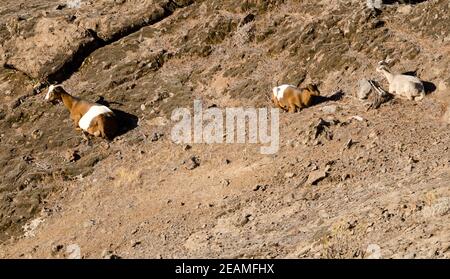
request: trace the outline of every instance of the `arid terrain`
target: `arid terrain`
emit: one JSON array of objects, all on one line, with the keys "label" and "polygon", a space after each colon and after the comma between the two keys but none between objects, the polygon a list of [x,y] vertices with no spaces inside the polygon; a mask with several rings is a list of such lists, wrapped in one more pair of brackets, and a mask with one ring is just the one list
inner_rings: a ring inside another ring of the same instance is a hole
[{"label": "arid terrain", "polygon": [[[411,1],[388,1],[379,9],[370,9],[364,0],[70,0],[1,0],[0,9],[0,258],[450,258],[450,0]],[[274,155],[261,155],[260,144],[175,144],[171,138],[171,113],[177,107],[192,109],[195,100],[202,100],[204,107],[272,107],[270,97],[274,86],[287,83],[301,86],[316,82],[323,96],[315,105],[296,113],[280,112],[280,150]],[[99,138],[87,140],[74,127],[63,104],[54,105],[44,101],[47,85],[59,83],[71,94],[110,105],[121,117],[122,133],[109,143]],[[376,106],[358,97],[363,79],[376,80],[386,91],[389,87],[385,77],[376,71],[378,60],[392,58],[392,72],[416,75],[426,84],[427,95],[421,102],[394,97]]]}]

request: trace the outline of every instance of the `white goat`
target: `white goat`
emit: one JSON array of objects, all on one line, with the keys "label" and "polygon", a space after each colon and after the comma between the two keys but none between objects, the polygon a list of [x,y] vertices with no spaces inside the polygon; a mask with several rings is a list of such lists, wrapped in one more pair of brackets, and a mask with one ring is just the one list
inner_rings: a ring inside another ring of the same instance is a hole
[{"label": "white goat", "polygon": [[378,63],[377,72],[383,73],[389,83],[389,93],[405,97],[410,100],[421,101],[425,96],[425,91],[424,86],[421,80],[414,76],[407,75],[401,74],[394,74],[389,70],[387,61],[383,60]]}]

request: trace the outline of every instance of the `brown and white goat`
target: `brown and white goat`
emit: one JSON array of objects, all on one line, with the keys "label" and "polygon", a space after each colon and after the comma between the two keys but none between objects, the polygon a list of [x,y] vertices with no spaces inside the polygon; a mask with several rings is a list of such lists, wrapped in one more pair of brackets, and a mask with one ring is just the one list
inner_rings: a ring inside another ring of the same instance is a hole
[{"label": "brown and white goat", "polygon": [[49,89],[44,99],[53,103],[59,101],[63,102],[65,106],[70,112],[70,116],[78,130],[79,128],[91,135],[111,140],[116,135],[118,128],[117,120],[112,110],[105,106],[91,102],[72,96],[64,90],[64,88],[60,85],[50,85]]},{"label": "brown and white goat", "polygon": [[314,96],[320,96],[320,92],[315,84],[308,84],[306,88],[298,88],[292,85],[284,85],[278,86],[273,88],[272,100],[275,106],[289,112],[295,112],[304,108],[311,106],[312,102]]}]

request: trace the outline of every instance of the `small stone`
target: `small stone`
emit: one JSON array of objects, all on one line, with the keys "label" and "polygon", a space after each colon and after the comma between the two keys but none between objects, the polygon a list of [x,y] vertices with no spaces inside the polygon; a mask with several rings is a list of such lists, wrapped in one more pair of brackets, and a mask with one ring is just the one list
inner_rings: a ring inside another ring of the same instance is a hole
[{"label": "small stone", "polygon": [[42,130],[41,132],[38,128],[37,130],[34,130],[31,134],[32,138],[36,140],[37,139],[39,139],[42,135]]},{"label": "small stone", "polygon": [[341,181],[344,181],[350,178],[351,177],[350,174],[346,173],[348,174],[343,174],[341,177]]},{"label": "small stone", "polygon": [[151,141],[154,142],[158,141],[160,139],[164,136],[164,134],[156,132],[154,133],[153,134],[151,138]]},{"label": "small stone", "polygon": [[200,166],[200,160],[197,156],[193,156],[187,161],[186,165],[186,169],[189,170],[193,170],[198,167]]},{"label": "small stone", "polygon": [[353,119],[359,121],[360,122],[364,121],[364,118],[360,116],[359,116],[355,115],[357,116],[352,116],[351,120],[352,119],[353,121]]},{"label": "small stone", "polygon": [[140,242],[142,241],[136,240],[132,240],[131,242],[131,246],[134,248],[142,243]]},{"label": "small stone", "polygon": [[243,26],[253,21],[254,21],[255,17],[255,15],[251,13],[247,15],[241,20],[240,25],[241,26]]},{"label": "small stone", "polygon": [[78,150],[67,150],[64,157],[65,157],[66,161],[70,162],[74,162],[78,161],[81,157],[78,152]]},{"label": "small stone", "polygon": [[405,6],[400,6],[397,8],[397,12],[401,14],[406,15],[410,14],[412,10],[412,6],[410,5],[403,5]]},{"label": "small stone", "polygon": [[267,189],[267,185],[261,185],[260,184],[256,185],[253,189],[253,191],[260,191],[258,190],[265,191]]},{"label": "small stone", "polygon": [[408,164],[404,169],[404,171],[408,173],[412,172],[413,168],[413,165],[412,164]]},{"label": "small stone", "polygon": [[95,220],[89,220],[83,223],[83,227],[86,228],[93,226],[96,224]]},{"label": "small stone", "polygon": [[380,259],[382,256],[381,251],[382,251],[379,245],[375,244],[369,244],[366,250],[366,259]]},{"label": "small stone", "polygon": [[252,215],[242,215],[237,218],[235,223],[236,225],[241,227],[247,224],[250,220],[250,218],[248,218]]},{"label": "small stone", "polygon": [[344,147],[346,149],[350,149],[351,147],[354,143],[352,139],[349,139],[346,143]]},{"label": "small stone", "polygon": [[222,181],[222,185],[225,186],[229,186],[230,184],[230,180],[228,179],[226,179]]},{"label": "small stone", "polygon": [[108,250],[104,249],[101,255],[101,257],[104,259],[120,259],[122,258],[115,253],[115,252]]},{"label": "small stone", "polygon": [[312,164],[311,167],[311,171],[315,171],[319,169],[317,165],[316,164]]},{"label": "small stone", "polygon": [[51,249],[52,253],[59,253],[64,247],[64,245],[60,244],[54,244],[56,245],[52,245]]},{"label": "small stone", "polygon": [[70,259],[81,259],[81,250],[79,246],[80,245],[75,244],[71,244],[66,248],[67,258]]},{"label": "small stone", "polygon": [[68,6],[65,4],[58,4],[55,8],[55,10],[62,10]]},{"label": "small stone", "polygon": [[291,172],[287,172],[286,174],[285,172],[285,177],[288,178],[292,178],[296,175],[295,174]]},{"label": "small stone", "polygon": [[367,8],[372,9],[376,9],[380,10],[382,8],[383,4],[383,0],[367,0],[366,3]]},{"label": "small stone", "polygon": [[193,147],[190,145],[186,145],[183,147],[183,151],[184,149],[186,151],[191,149]]},{"label": "small stone", "polygon": [[146,107],[145,104],[141,104],[140,109],[143,111],[145,111]]},{"label": "small stone", "polygon": [[314,171],[309,174],[308,179],[306,183],[308,185],[315,185],[320,181],[327,177],[328,174],[324,171],[316,170],[318,171]]},{"label": "small stone", "polygon": [[335,105],[330,105],[322,107],[321,111],[327,114],[332,114],[336,113],[337,109],[337,106]]},{"label": "small stone", "polygon": [[232,162],[228,159],[225,159],[224,162],[225,164],[229,164]]}]

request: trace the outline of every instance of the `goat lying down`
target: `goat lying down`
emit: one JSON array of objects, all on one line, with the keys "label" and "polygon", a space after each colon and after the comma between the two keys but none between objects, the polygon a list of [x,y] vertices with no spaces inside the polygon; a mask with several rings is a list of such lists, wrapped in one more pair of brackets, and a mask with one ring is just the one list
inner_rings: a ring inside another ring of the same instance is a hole
[{"label": "goat lying down", "polygon": [[96,137],[100,137],[111,140],[116,135],[118,128],[117,120],[112,110],[105,106],[91,102],[72,96],[64,90],[64,88],[60,85],[51,85],[44,99],[53,103],[61,101],[70,112],[70,116],[74,123],[76,128]]},{"label": "goat lying down", "polygon": [[421,80],[417,77],[408,75],[400,74],[392,74],[388,67],[388,62],[385,60],[383,60],[378,63],[377,71],[383,74],[386,78],[389,84],[389,93],[404,97],[410,100],[421,101],[425,96],[425,89],[423,84]]},{"label": "goat lying down", "polygon": [[313,96],[320,96],[320,93],[316,85],[310,84],[305,88],[298,88],[292,85],[285,84],[277,87],[273,88],[272,100],[275,106],[279,108],[292,113],[307,107],[311,106],[312,102]]}]

